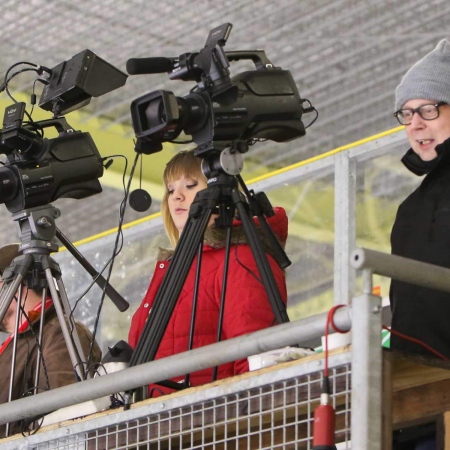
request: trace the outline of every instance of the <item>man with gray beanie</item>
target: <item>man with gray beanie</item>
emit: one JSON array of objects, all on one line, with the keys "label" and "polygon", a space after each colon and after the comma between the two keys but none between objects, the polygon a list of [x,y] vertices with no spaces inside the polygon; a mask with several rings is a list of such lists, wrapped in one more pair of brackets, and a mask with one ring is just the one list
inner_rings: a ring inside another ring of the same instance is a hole
[{"label": "man with gray beanie", "polygon": [[[399,207],[391,235],[392,254],[450,268],[450,42],[444,39],[429,53],[407,71],[396,90],[395,115],[400,124],[404,125],[411,147],[402,159],[402,163],[414,174],[425,177],[419,187],[403,201]],[[393,280],[390,289],[392,320],[391,348],[409,353],[450,360],[450,294]],[[430,449],[436,448],[434,443],[420,445],[399,448]]]},{"label": "man with gray beanie", "polygon": [[[48,297],[43,303],[43,288],[37,289],[28,288],[25,281],[22,286],[21,299],[16,296],[12,301],[0,325],[0,330],[9,334],[4,342],[0,345],[0,371],[1,375],[0,390],[0,404],[8,402],[11,393],[12,400],[76,382],[77,379],[67,347],[52,300]],[[9,244],[0,248],[0,276],[6,275],[5,271],[21,253],[19,244]],[[89,353],[92,339],[92,335],[84,325],[76,322],[76,327],[79,339],[85,355]],[[13,359],[14,335],[17,330],[17,346],[15,354],[15,372],[11,392],[10,387],[11,368]],[[27,431],[27,427],[19,422],[10,424],[9,435],[21,432]],[[94,341],[91,362],[96,363],[101,360],[101,352],[98,346]],[[44,317],[42,337],[39,343],[39,333],[42,309],[44,309]],[[5,437],[6,426],[0,425],[0,438]],[[19,306],[19,319],[17,323],[16,316]],[[0,288],[4,281],[0,277]],[[39,370],[36,364],[39,360]]]}]

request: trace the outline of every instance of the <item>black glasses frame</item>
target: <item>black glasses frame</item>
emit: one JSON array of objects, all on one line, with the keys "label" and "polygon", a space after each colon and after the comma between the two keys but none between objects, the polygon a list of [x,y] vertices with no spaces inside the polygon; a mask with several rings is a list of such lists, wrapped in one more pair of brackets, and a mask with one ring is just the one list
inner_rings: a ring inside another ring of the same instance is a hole
[{"label": "black glasses frame", "polygon": [[[422,105],[417,108],[407,108],[401,109],[393,113],[399,123],[406,126],[411,124],[414,114],[417,113],[424,120],[428,120],[428,121],[437,119],[438,118],[440,113],[439,108],[444,105],[448,103],[445,102],[440,102],[436,103],[429,103]],[[430,118],[425,118],[422,114],[421,109],[427,106],[432,106],[436,107],[437,114],[436,117]],[[408,111],[412,112],[411,121],[411,122],[407,123],[402,122],[402,119],[400,119],[402,111]]]}]

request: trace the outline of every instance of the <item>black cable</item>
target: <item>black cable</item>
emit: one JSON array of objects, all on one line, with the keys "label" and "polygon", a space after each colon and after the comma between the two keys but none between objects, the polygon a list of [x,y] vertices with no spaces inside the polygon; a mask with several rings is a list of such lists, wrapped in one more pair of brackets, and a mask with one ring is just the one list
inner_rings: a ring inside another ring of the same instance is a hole
[{"label": "black cable", "polygon": [[[28,294],[28,287],[26,287],[26,291],[24,301],[24,305],[20,302],[16,302],[20,306],[21,313],[25,318],[28,323],[29,327],[29,331],[30,331],[36,343],[38,351],[41,355],[42,359],[41,358],[45,380],[47,386],[47,390],[50,389],[50,385],[48,375],[48,371],[45,363],[42,345],[39,341],[39,339],[34,330],[33,325],[29,317],[26,313],[24,306],[27,300]],[[41,306],[45,309],[45,303]],[[33,388],[38,388],[38,386],[34,386]],[[28,348],[29,344],[27,340]],[[28,364],[28,358],[26,362]],[[26,369],[25,372],[26,374]]]},{"label": "black cable", "polygon": [[[128,166],[128,159],[123,155],[113,155],[103,158],[104,161],[110,158],[123,158],[125,161],[125,165],[122,177],[124,192],[124,198],[121,203],[119,222],[116,241],[113,251],[113,255],[108,260],[103,267],[91,281],[83,293],[79,296],[71,310],[70,315],[70,323],[74,317],[75,311],[83,297],[91,290],[92,286],[96,283],[99,276],[103,275],[103,273],[112,262],[122,249],[123,243],[123,235],[121,226],[123,221],[122,212],[124,213],[123,205],[127,198],[127,189],[125,186],[125,178]],[[104,287],[102,291],[102,295],[100,299],[100,303],[95,317],[94,326],[92,333],[92,339],[90,343],[89,352],[85,363],[88,368],[92,367],[92,354],[94,349],[95,339],[102,309],[106,293],[106,289],[111,275],[111,268]],[[120,237],[122,241],[119,249],[118,242]]]},{"label": "black cable", "polygon": [[22,61],[14,64],[9,67],[6,72],[4,77],[4,81],[2,85],[0,87],[0,92],[2,92],[7,89],[8,83],[18,74],[25,70],[18,71],[14,73],[9,78],[8,76],[12,69],[20,65],[29,65],[34,67],[32,68],[27,68],[27,70],[33,70],[37,72],[39,66],[36,65],[36,64],[24,61]]},{"label": "black cable", "polygon": [[[40,75],[44,72],[51,74],[51,70],[45,67],[29,62],[25,61],[21,61],[16,63],[9,67],[5,74],[3,83],[0,87],[0,92],[5,91],[14,103],[18,103],[9,90],[9,84],[12,79],[16,76],[22,73],[29,71],[33,71]],[[13,68],[20,65],[28,65],[33,67],[27,67],[19,70],[9,75]],[[31,123],[34,124],[34,122],[30,114],[25,110],[25,113]],[[34,81],[33,86],[33,97],[34,95],[34,87],[37,80],[45,84],[45,80],[39,79]],[[33,112],[34,106],[33,104],[32,113]]]},{"label": "black cable", "polygon": [[[123,234],[121,228],[122,218],[117,232],[118,236],[116,240],[116,244],[112,255],[108,260],[103,267],[91,281],[88,286],[75,302],[74,306],[71,309],[69,322],[72,324],[72,320],[76,309],[83,298],[90,290],[97,281],[98,277],[100,277],[106,269],[113,261],[116,256],[120,253],[123,243]],[[109,282],[109,277],[103,289],[99,307],[96,314],[89,352],[87,359],[85,362],[87,367],[86,373],[88,373],[90,369],[93,365],[91,361],[93,352],[98,325],[106,291],[105,290]],[[125,184],[125,179],[128,163],[127,158],[123,155],[113,155],[103,158],[103,160],[110,158],[116,158],[120,157],[125,159],[125,165],[122,178],[125,198],[125,200],[127,196]],[[122,240],[119,250],[117,250],[118,245],[117,244],[119,236]],[[121,205],[125,202],[123,199]],[[122,211],[122,205],[120,210]],[[73,328],[71,330],[73,333]]]},{"label": "black cable", "polygon": [[[257,281],[262,284],[263,284],[263,282],[261,278],[241,261],[239,260],[238,253],[238,249],[239,245],[235,245],[234,251],[234,255],[237,263],[245,270]],[[237,240],[238,238],[237,244],[241,243],[240,239],[243,233],[243,229],[241,228],[238,235]],[[275,325],[277,322],[275,316],[274,318],[271,325],[271,326]],[[241,244],[245,244],[244,240]]]},{"label": "black cable", "polygon": [[239,244],[247,244],[248,246],[248,242],[240,241],[241,237],[243,234],[243,229],[241,228],[238,235],[237,236],[238,242],[237,240],[237,245],[235,245],[234,251],[236,262],[245,270],[257,281],[262,284],[263,284],[263,282],[261,278],[253,271],[242,262],[239,259],[238,254],[238,250]]},{"label": "black cable", "polygon": [[[21,73],[29,71],[33,71],[37,72],[38,71],[34,68],[25,68],[16,72],[9,77],[10,78],[7,77],[9,73],[9,72],[14,65],[6,72],[5,76],[5,80],[4,83],[0,88],[0,93],[4,90],[14,103],[18,103],[18,101],[14,98],[9,90],[9,82],[17,75]],[[28,113],[26,113],[27,115],[28,117]]]},{"label": "black cable", "polygon": [[[70,317],[72,318],[75,311],[79,303],[83,298],[90,290],[97,281],[98,277],[101,276],[108,266],[114,256],[118,256],[116,254],[107,261],[103,267],[98,273],[91,281],[91,282],[88,286],[75,302],[72,308]],[[116,158],[120,157],[125,159],[125,165],[122,180],[123,180],[124,196],[125,194],[125,177],[128,164],[127,158],[123,155],[111,155],[106,158],[102,158],[105,160],[109,158]],[[119,229],[118,232],[122,232]]]},{"label": "black cable", "polygon": [[308,99],[303,99],[303,102],[301,103],[307,103],[308,106],[304,108],[303,109],[303,113],[306,114],[313,112],[315,112],[315,116],[311,122],[303,128],[305,128],[305,130],[311,126],[317,121],[319,114],[317,110],[311,103]]},{"label": "black cable", "polygon": [[[123,238],[122,227],[131,184],[133,177],[139,158],[139,153],[136,153],[133,165],[131,169],[127,185],[125,189],[125,194],[120,206],[119,221],[118,230],[115,243],[113,249],[113,253],[110,259],[109,268],[106,278],[106,282],[102,292],[102,294],[99,305],[93,332],[93,340],[92,340],[88,357],[88,364],[90,363],[92,356],[93,349],[101,311],[106,293],[106,287],[109,283],[111,276],[116,256],[119,254],[123,246]],[[120,248],[119,246],[119,240],[121,238]],[[125,181],[125,174],[122,180]]]},{"label": "black cable", "polygon": [[[28,324],[28,329],[31,333],[36,343],[38,353],[41,353],[41,361],[45,379],[46,387],[32,386],[22,392],[22,398],[27,396],[29,393],[33,392],[37,389],[38,390],[49,391],[50,386],[47,367],[46,367],[44,355],[41,343],[40,344],[39,339],[34,330],[33,324],[31,321],[24,308],[25,307],[28,295],[28,286],[26,291],[23,304],[17,301],[17,297],[15,296],[16,300],[21,312]],[[28,355],[25,362],[24,371],[23,387],[27,385],[26,379],[28,370],[27,368],[30,361],[30,344],[27,338],[25,341],[27,345],[27,353]],[[23,419],[21,422],[21,431],[22,435],[26,436],[26,431],[29,435],[35,433],[41,428],[42,421],[32,430],[25,430],[26,423]],[[45,309],[45,303],[40,305]],[[30,423],[37,421],[36,417]]]}]

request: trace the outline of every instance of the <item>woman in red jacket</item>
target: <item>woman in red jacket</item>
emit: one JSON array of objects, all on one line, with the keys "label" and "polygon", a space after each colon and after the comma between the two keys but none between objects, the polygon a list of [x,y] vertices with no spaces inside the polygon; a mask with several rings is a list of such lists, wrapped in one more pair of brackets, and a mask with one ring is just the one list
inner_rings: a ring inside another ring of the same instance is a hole
[{"label": "woman in red jacket", "polygon": [[[235,219],[232,229],[232,237],[221,341],[275,325],[276,321],[264,287],[259,276],[257,265],[240,222]],[[204,236],[204,240],[193,344],[193,349],[215,343],[217,339],[220,299],[224,266],[226,230],[213,226],[214,218],[212,217]],[[166,190],[162,205],[162,216],[166,231],[173,246],[175,246],[187,220],[190,206],[197,192],[207,187],[206,179],[201,170],[201,161],[191,151],[177,153],[167,165],[163,177]],[[155,358],[158,359],[187,351],[191,324],[191,317],[196,270],[196,257],[189,272],[163,337]],[[134,349],[142,332],[165,273],[169,265],[173,251],[161,249],[152,279],[145,297],[133,317],[129,335],[129,343]],[[287,217],[283,208],[275,208],[275,215],[267,221],[283,245],[287,238]],[[216,370],[218,379],[240,374],[249,370],[246,359],[222,365]],[[275,278],[282,300],[286,303],[287,296],[284,272],[270,255],[270,248],[267,248],[269,262]],[[213,368],[190,374],[190,387],[213,381]],[[167,388],[151,387],[150,396],[170,392]],[[173,381],[183,381],[183,376]]]}]

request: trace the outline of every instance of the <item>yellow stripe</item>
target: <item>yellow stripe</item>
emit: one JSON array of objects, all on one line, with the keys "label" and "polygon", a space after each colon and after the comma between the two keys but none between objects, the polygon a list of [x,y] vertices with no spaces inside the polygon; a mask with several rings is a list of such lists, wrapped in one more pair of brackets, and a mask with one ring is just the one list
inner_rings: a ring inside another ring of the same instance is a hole
[{"label": "yellow stripe", "polygon": [[[324,159],[340,152],[351,149],[366,143],[398,132],[404,129],[404,126],[400,126],[395,128],[346,145],[342,146],[330,151],[283,168],[253,179],[248,181],[247,184],[252,184],[299,167],[312,163],[319,160]],[[118,228],[117,227],[76,242],[74,245],[77,246],[105,237],[117,232]],[[133,221],[123,225],[121,229],[127,229],[144,222],[152,220],[160,216],[160,212],[155,214]]]},{"label": "yellow stripe", "polygon": [[258,182],[274,176],[294,169],[326,158],[343,151],[351,149],[371,141],[393,134],[400,131],[404,129],[404,126],[400,126],[395,128],[363,139],[337,148],[319,155],[285,167],[261,176],[255,178],[248,181],[247,183],[250,184]]},{"label": "yellow stripe", "polygon": [[[118,231],[118,227],[113,228],[92,236],[78,241],[73,244],[75,246],[79,246],[110,235],[115,233]],[[122,225],[122,230],[130,228],[137,225],[154,219],[161,215],[159,212],[137,220]],[[60,251],[66,250],[66,247],[61,247]]]}]

